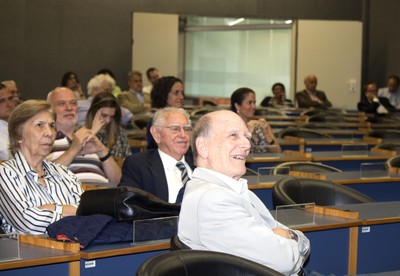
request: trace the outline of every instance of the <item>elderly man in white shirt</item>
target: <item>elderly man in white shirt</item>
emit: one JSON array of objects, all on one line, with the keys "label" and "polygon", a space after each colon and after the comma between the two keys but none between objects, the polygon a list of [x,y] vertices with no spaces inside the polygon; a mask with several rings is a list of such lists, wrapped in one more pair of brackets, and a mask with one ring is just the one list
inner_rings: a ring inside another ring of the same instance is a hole
[{"label": "elderly man in white shirt", "polygon": [[257,262],[274,269],[286,275],[297,275],[310,252],[310,244],[308,239],[299,231],[292,230],[276,221],[262,202],[254,193],[248,190],[247,181],[240,177],[246,172],[245,162],[250,149],[250,140],[251,135],[242,119],[233,112],[224,110],[206,114],[198,121],[192,135],[192,149],[197,168],[193,172],[192,179],[187,184],[186,190],[184,195],[179,218],[178,235],[182,242],[193,249],[217,251],[236,255]]}]

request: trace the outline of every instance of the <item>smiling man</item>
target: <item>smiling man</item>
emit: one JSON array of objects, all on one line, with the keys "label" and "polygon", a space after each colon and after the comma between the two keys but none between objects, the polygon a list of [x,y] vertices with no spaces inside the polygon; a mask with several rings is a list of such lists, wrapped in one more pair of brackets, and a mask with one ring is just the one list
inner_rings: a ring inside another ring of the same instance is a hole
[{"label": "smiling man", "polygon": [[188,181],[183,199],[179,218],[178,233],[180,240],[192,249],[217,251],[235,255],[260,263],[276,270],[286,275],[298,275],[304,262],[308,256],[310,248],[309,240],[299,231],[292,230],[276,221],[265,206],[255,194],[248,190],[247,181],[240,177],[246,172],[245,162],[250,149],[250,134],[244,122],[236,113],[229,111],[216,111],[205,115],[199,119],[192,135],[192,148],[196,166],[192,176],[192,180]]},{"label": "smiling man", "polygon": [[[122,177],[119,186],[131,186],[139,188],[148,192],[166,201],[173,203],[180,203],[181,199],[178,196],[179,192],[184,190],[184,179],[183,174],[190,178],[192,170],[194,167],[193,162],[189,156],[184,157],[188,151],[190,144],[190,133],[192,129],[188,113],[181,108],[167,107],[156,112],[153,118],[153,124],[150,130],[152,135],[158,146],[158,149],[151,149],[144,152],[132,155],[125,160],[122,170]],[[184,167],[179,168],[177,163],[183,164]],[[182,171],[184,168],[186,175]]]}]

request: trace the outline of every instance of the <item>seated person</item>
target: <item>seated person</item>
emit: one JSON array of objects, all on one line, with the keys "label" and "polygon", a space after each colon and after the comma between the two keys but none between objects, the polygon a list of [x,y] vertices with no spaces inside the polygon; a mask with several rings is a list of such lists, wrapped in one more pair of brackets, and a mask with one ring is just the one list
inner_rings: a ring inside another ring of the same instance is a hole
[{"label": "seated person", "polygon": [[378,91],[378,97],[385,97],[389,99],[390,104],[396,108],[396,110],[400,110],[400,95],[399,84],[400,78],[396,75],[392,75],[388,77],[387,83],[387,87],[381,88]]},{"label": "seated person", "polygon": [[82,192],[81,183],[73,173],[64,166],[45,160],[52,148],[56,135],[56,125],[50,104],[44,101],[28,100],[16,107],[10,116],[9,125],[9,131],[10,147],[13,158],[0,164],[0,203],[0,217],[3,217],[2,228],[7,233],[14,232],[28,234],[44,234],[48,225],[66,216],[75,216]]},{"label": "seated person", "polygon": [[47,99],[56,115],[57,134],[55,143],[51,153],[47,159],[69,167],[83,183],[119,183],[121,176],[121,169],[112,157],[109,150],[96,136],[91,130],[84,127],[77,129],[77,100],[75,95],[69,88],[59,87],[49,93]]},{"label": "seated person", "polygon": [[[110,75],[106,74],[99,74],[90,79],[87,86],[88,98],[84,100],[78,100],[78,125],[83,126],[86,120],[86,116],[89,109],[94,98],[98,93],[105,92],[111,93],[115,86],[115,81]],[[126,125],[130,124],[133,114],[129,110],[125,108],[121,108],[122,115],[121,116],[121,124]]]},{"label": "seated person", "polygon": [[129,145],[126,131],[120,124],[121,114],[121,110],[114,96],[107,92],[101,92],[94,97],[91,106],[88,111],[86,119],[86,127],[92,130],[92,134],[96,134],[103,144],[110,150],[111,156],[120,158],[124,158],[132,154]]},{"label": "seated person", "polygon": [[156,112],[153,119],[153,124],[150,131],[158,146],[158,149],[150,149],[144,152],[132,155],[125,159],[122,169],[122,176],[121,181],[118,186],[133,186],[144,190],[170,203],[180,203],[181,199],[179,193],[184,186],[184,182],[182,179],[183,174],[180,168],[176,167],[178,162],[182,162],[187,172],[188,177],[191,177],[191,173],[194,166],[192,160],[188,160],[185,156],[190,146],[190,139],[191,125],[189,115],[183,109],[171,107],[167,107]]},{"label": "seated person", "polygon": [[117,99],[120,106],[128,109],[131,113],[136,114],[143,114],[147,113],[150,106],[150,101],[149,94],[143,94],[143,89],[142,72],[134,70],[128,73],[128,83],[129,89],[128,91],[124,91],[118,94]]},{"label": "seated person", "polygon": [[[159,79],[155,84],[152,90],[151,95],[151,99],[152,107],[158,109],[166,107],[170,107],[183,108],[184,96],[184,88],[182,80],[178,78],[171,76],[167,76]],[[148,146],[146,147],[149,149],[158,147],[152,136],[150,132],[150,129],[152,125],[152,120],[148,120],[146,128],[146,138]]]},{"label": "seated person", "polygon": [[331,103],[328,99],[323,91],[316,90],[317,84],[317,77],[314,75],[309,75],[304,79],[305,89],[295,94],[296,101],[299,108],[308,108],[312,107],[319,108],[323,108],[332,107]]},{"label": "seated person", "polygon": [[251,137],[252,151],[260,153],[267,152],[279,152],[281,149],[270,126],[264,118],[256,120],[252,119],[255,113],[256,107],[256,102],[255,100],[256,96],[254,91],[249,88],[244,87],[236,90],[232,93],[231,98],[231,110],[237,113],[243,120],[246,124],[249,130],[252,135]]},{"label": "seated person", "polygon": [[297,275],[310,252],[310,243],[303,233],[288,228],[275,220],[260,199],[248,189],[247,181],[240,177],[246,173],[245,163],[251,147],[249,140],[251,135],[242,119],[233,112],[224,110],[209,113],[200,118],[195,127],[192,137],[193,153],[197,167],[193,172],[192,179],[188,182],[183,199],[178,222],[178,237],[185,244],[194,250],[209,250],[231,254],[260,263],[287,275]]},{"label": "seated person", "polygon": [[281,83],[275,83],[272,87],[273,97],[269,96],[265,97],[263,101],[259,104],[263,107],[270,107],[289,106],[293,106],[293,104],[291,100],[290,99],[286,99],[285,92],[285,88],[283,84]]},{"label": "seated person", "polygon": [[376,83],[372,82],[369,82],[364,88],[364,95],[361,100],[358,104],[358,109],[359,111],[371,114],[385,114],[393,112],[396,112],[396,108],[390,104],[389,99],[385,97],[378,97],[378,88]]}]

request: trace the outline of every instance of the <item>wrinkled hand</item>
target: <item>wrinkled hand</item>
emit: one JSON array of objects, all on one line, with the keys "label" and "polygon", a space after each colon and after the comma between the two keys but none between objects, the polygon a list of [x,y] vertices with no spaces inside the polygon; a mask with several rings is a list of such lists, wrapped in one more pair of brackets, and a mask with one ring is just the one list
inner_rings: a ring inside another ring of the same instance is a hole
[{"label": "wrinkled hand", "polygon": [[283,228],[273,228],[272,230],[275,234],[288,239],[291,239],[291,236],[288,230]]}]

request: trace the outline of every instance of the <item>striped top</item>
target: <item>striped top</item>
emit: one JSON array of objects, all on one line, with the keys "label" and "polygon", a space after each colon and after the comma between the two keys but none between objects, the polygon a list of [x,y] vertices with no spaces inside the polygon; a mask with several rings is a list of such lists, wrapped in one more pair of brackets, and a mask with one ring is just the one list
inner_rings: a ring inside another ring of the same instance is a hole
[{"label": "striped top", "polygon": [[4,162],[0,165],[0,217],[2,217],[2,228],[7,233],[15,232],[29,234],[44,234],[48,225],[60,219],[61,215],[53,211],[41,209],[37,207],[48,204],[73,205],[77,207],[80,201],[80,196],[83,192],[80,181],[69,169],[64,166],[48,161],[43,161],[46,187],[41,186],[38,182],[38,173],[32,169],[24,157],[21,152],[17,152],[11,160]]}]

